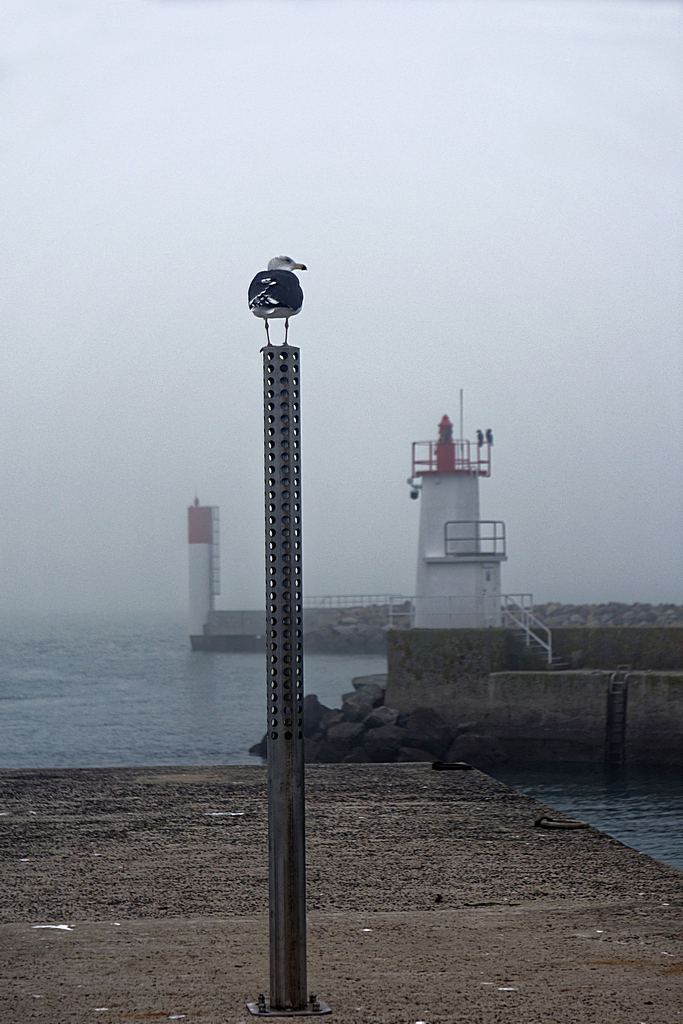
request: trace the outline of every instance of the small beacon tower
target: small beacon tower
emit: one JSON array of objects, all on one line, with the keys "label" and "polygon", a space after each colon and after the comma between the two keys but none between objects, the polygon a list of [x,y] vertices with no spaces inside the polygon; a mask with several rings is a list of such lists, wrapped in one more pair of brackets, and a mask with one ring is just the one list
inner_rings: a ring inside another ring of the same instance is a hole
[{"label": "small beacon tower", "polygon": [[500,521],[481,520],[479,509],[479,478],[491,476],[491,433],[486,441],[480,431],[478,443],[453,438],[453,425],[445,414],[439,425],[438,441],[413,442],[412,453],[411,497],[421,496],[415,605],[415,628],[472,628],[499,627],[501,623],[500,563],[506,560],[505,524]]},{"label": "small beacon tower", "polygon": [[191,638],[204,635],[210,612],[214,610],[215,598],[220,592],[219,535],[219,508],[215,506],[201,506],[197,497],[188,509],[189,575],[189,621]]}]

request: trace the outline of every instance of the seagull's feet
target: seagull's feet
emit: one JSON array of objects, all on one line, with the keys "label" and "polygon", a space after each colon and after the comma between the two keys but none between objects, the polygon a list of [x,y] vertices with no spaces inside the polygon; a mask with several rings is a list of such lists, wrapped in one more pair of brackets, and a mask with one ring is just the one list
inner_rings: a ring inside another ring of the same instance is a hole
[{"label": "seagull's feet", "polygon": [[271,346],[269,335],[269,331],[268,322],[267,318],[264,318],[264,325],[267,337],[267,345],[260,349],[262,353],[266,348],[272,347]]},{"label": "seagull's feet", "polygon": [[284,346],[288,346],[287,338],[288,334],[289,318],[285,318],[285,333]]}]

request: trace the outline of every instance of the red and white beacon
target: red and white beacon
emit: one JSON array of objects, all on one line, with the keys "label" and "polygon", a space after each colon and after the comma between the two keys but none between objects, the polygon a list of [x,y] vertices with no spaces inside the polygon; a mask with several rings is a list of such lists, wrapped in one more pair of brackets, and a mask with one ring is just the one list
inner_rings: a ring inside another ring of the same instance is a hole
[{"label": "red and white beacon", "polygon": [[415,606],[415,628],[473,628],[496,627],[501,625],[500,563],[506,560],[505,524],[501,521],[481,520],[479,506],[479,478],[491,476],[492,431],[477,431],[477,442],[453,438],[453,425],[445,414],[440,423],[438,440],[413,443],[412,458],[411,497],[421,497]]},{"label": "red and white beacon", "polygon": [[214,610],[215,598],[220,592],[219,531],[219,508],[215,506],[201,506],[197,497],[188,509],[189,575],[189,615],[190,637],[201,636],[205,633],[204,627],[208,622],[210,612]]}]

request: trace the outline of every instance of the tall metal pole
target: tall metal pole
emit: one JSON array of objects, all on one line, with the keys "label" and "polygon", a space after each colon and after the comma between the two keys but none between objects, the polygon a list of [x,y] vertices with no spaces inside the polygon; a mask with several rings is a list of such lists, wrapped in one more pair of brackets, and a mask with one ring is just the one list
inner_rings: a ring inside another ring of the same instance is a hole
[{"label": "tall metal pole", "polygon": [[303,716],[303,626],[299,348],[268,346],[263,351],[265,487],[267,694],[268,728],[269,905],[270,927],[270,1001],[261,995],[257,1003],[248,1003],[251,1012],[258,1015],[305,1015],[329,1012],[329,1008],[313,995],[307,999],[306,950],[304,749]]}]

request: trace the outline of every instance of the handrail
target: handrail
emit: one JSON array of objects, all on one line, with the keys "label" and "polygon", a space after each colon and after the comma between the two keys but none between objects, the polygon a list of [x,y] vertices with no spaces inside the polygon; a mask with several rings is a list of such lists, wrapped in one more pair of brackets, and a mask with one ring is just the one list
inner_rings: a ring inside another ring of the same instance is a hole
[{"label": "handrail", "polygon": [[[412,442],[412,477],[433,473],[450,472],[487,477],[491,476],[491,446],[489,442],[484,445],[475,444],[466,439],[458,439],[445,446],[441,441],[424,441]],[[450,464],[449,468],[439,469],[439,452],[448,447],[452,453],[449,460]]]},{"label": "handrail", "polygon": [[[502,626],[515,627],[523,631],[525,635],[525,646],[529,647],[533,641],[547,653],[547,663],[552,665],[552,631],[533,614],[533,594],[507,594],[501,596]],[[380,606],[387,607],[389,625],[393,626],[398,619],[409,619],[409,628],[413,628],[416,597],[397,594],[387,595],[334,595],[304,597],[304,608],[341,608]],[[466,595],[461,595],[460,600],[469,600]]]},{"label": "handrail", "polygon": [[391,605],[395,602],[403,602],[411,599],[398,594],[366,595],[339,595],[305,596],[303,601],[304,609],[311,608],[345,608],[379,606]]},{"label": "handrail", "polygon": [[[484,520],[461,520],[459,521],[447,521],[444,525],[444,555],[457,557],[478,555],[506,557],[506,530],[504,521]],[[456,529],[471,526],[471,530]],[[490,531],[486,532],[481,527],[489,527]],[[449,527],[457,528],[449,531]]]},{"label": "handrail", "polygon": [[[535,616],[531,610],[531,599],[528,605],[525,599],[530,599],[532,595],[514,594],[512,595],[501,595],[503,621],[505,625],[507,619],[515,626],[523,631],[525,635],[525,646],[530,647],[532,640],[547,652],[547,664],[552,664],[552,634],[550,629]],[[539,635],[540,630],[546,634],[546,639]],[[520,601],[514,600],[519,597]]]}]

